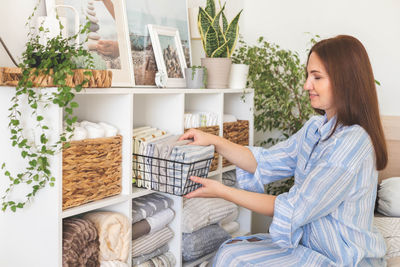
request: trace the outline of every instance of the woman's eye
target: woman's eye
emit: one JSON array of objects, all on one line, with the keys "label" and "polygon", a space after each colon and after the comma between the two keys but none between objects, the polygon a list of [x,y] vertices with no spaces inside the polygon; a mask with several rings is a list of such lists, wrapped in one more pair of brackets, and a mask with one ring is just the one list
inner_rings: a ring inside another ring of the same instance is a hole
[{"label": "woman's eye", "polygon": [[319,76],[315,77],[315,80],[319,80],[321,77],[317,77]]}]

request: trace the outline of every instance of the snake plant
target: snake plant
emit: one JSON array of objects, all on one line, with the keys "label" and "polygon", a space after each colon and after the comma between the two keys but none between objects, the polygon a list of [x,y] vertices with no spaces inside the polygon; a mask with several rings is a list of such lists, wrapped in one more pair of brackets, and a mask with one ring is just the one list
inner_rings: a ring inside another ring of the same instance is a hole
[{"label": "snake plant", "polygon": [[242,10],[239,12],[229,24],[224,13],[225,4],[217,13],[214,0],[208,0],[205,9],[199,6],[198,21],[198,26],[204,50],[207,57],[215,58],[220,57],[231,57],[237,41],[239,33],[239,20]]}]

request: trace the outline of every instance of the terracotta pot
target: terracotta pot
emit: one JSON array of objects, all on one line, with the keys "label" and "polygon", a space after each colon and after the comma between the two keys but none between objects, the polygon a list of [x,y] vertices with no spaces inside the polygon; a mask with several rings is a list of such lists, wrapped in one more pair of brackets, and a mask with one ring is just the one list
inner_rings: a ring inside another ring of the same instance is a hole
[{"label": "terracotta pot", "polygon": [[229,80],[230,68],[232,63],[231,58],[201,58],[201,65],[206,67],[208,76],[207,79],[207,88],[213,89],[214,88],[222,89],[224,88],[228,88]]}]

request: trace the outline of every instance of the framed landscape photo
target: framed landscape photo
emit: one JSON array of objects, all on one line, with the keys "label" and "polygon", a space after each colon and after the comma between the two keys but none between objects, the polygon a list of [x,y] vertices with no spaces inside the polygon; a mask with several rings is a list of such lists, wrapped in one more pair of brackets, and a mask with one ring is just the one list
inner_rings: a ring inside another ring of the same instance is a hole
[{"label": "framed landscape photo", "polygon": [[80,40],[88,39],[84,46],[89,50],[94,58],[94,64],[96,69],[105,69],[113,71],[112,87],[131,87],[135,85],[134,78],[134,73],[129,38],[127,20],[125,6],[125,0],[46,0],[46,7],[55,7],[58,15],[66,21],[67,34],[70,36],[75,34],[75,26],[76,12],[78,15],[80,25],[84,25],[89,21],[91,22],[90,31],[87,35],[81,35]]},{"label": "framed landscape photo", "polygon": [[134,72],[135,76],[135,82],[137,86],[155,86],[155,77],[157,70],[157,65],[147,25],[150,24],[176,28],[179,32],[186,63],[187,67],[191,65],[190,41],[188,21],[188,17],[187,0],[126,0],[126,7],[130,41],[131,43],[131,51],[133,59]]},{"label": "framed landscape photo", "polygon": [[154,52],[156,62],[158,70],[161,73],[166,74],[166,87],[185,87],[186,85],[185,75],[184,73],[187,66],[183,49],[178,29],[176,28],[162,26],[149,24],[148,27]]}]

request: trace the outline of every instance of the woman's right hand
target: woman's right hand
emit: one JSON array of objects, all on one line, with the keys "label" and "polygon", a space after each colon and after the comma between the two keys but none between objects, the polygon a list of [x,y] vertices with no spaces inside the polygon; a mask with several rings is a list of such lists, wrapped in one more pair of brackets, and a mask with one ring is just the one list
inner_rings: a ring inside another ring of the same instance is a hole
[{"label": "woman's right hand", "polygon": [[200,130],[194,129],[190,129],[180,137],[179,140],[193,139],[193,142],[189,143],[192,145],[197,145],[204,146],[211,145],[215,145],[217,140],[220,137],[207,133],[206,133]]}]

